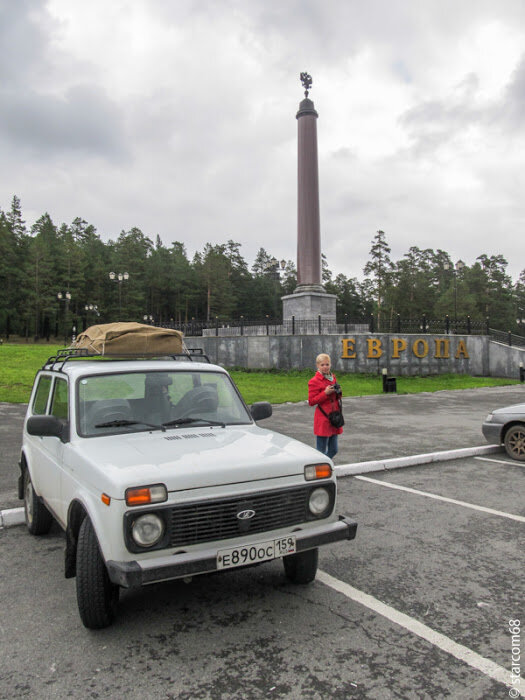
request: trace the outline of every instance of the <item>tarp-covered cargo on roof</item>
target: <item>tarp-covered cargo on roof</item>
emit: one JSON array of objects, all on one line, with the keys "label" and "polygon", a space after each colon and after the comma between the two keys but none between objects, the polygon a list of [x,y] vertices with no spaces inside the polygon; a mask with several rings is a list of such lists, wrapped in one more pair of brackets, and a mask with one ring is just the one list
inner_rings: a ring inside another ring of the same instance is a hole
[{"label": "tarp-covered cargo on roof", "polygon": [[116,322],[105,324],[93,325],[78,335],[73,347],[86,349],[92,352],[103,355],[108,354],[139,354],[143,353],[166,354],[182,353],[186,351],[183,341],[183,333],[173,329],[168,329],[132,322]]}]

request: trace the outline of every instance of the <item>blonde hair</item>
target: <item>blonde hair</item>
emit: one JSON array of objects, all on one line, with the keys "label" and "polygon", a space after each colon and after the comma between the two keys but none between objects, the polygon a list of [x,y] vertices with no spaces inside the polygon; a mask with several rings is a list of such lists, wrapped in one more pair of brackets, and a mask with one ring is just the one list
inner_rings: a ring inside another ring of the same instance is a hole
[{"label": "blonde hair", "polygon": [[325,353],[320,353],[316,358],[316,365],[319,365],[322,360],[328,360],[328,361],[331,365],[331,359],[329,355]]}]

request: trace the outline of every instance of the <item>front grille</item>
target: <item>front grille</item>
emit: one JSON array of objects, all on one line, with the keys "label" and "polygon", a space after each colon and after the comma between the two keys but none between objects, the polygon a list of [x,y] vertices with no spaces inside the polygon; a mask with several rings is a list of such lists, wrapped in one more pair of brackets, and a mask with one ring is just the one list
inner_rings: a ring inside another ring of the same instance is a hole
[{"label": "front grille", "polygon": [[[307,486],[298,488],[277,490],[231,498],[187,504],[173,507],[166,514],[171,547],[183,547],[201,543],[237,537],[241,534],[254,534],[299,524],[309,519],[308,496],[312,487]],[[249,520],[238,520],[237,515],[240,511],[249,509],[255,511],[255,515]],[[329,489],[332,485],[325,484]]]}]

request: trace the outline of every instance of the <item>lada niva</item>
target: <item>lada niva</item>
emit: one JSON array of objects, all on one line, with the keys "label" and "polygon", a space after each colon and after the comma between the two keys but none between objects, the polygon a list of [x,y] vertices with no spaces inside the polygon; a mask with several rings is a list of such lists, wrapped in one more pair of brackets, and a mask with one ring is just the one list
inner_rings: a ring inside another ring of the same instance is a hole
[{"label": "lada niva", "polygon": [[294,583],[307,584],[316,577],[319,546],[355,537],[357,523],[336,514],[336,482],[331,461],[313,448],[291,438],[259,427],[256,422],[271,415],[271,404],[261,401],[248,408],[226,370],[194,354],[156,358],[93,357],[82,351],[63,351],[48,360],[37,374],[26,415],[20,463],[19,496],[23,500],[28,531],[35,536],[48,533],[54,519],[66,533],[65,577],[76,577],[78,609],[84,626],[94,629],[105,627],[113,621],[120,588],[140,587],[147,584],[249,566],[282,557],[286,577]]}]

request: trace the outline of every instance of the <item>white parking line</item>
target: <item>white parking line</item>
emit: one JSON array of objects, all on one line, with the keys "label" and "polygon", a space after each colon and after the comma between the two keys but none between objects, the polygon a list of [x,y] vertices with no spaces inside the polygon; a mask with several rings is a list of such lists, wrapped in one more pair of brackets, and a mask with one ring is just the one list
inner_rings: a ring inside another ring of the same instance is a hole
[{"label": "white parking line", "polygon": [[449,498],[403,486],[380,480],[370,478],[359,475],[353,478],[366,481],[386,487],[434,499],[472,509],[510,519],[525,523],[525,517],[523,516],[512,514],[473,504]]},{"label": "white parking line", "polygon": [[473,457],[476,459],[484,461],[492,462],[520,467],[525,468],[525,464],[515,461],[508,459],[510,460],[501,460],[489,458],[481,457]]},{"label": "white parking line", "polygon": [[[416,620],[369,595],[335,578],[323,571],[318,571],[316,579],[347,597],[379,614],[412,633],[424,639],[433,645],[495,680],[517,690],[521,697],[525,697],[525,679],[521,678],[521,684],[511,682],[511,672],[490,660],[485,658],[468,648],[455,642],[451,639]],[[517,693],[511,697],[518,697]]]}]

